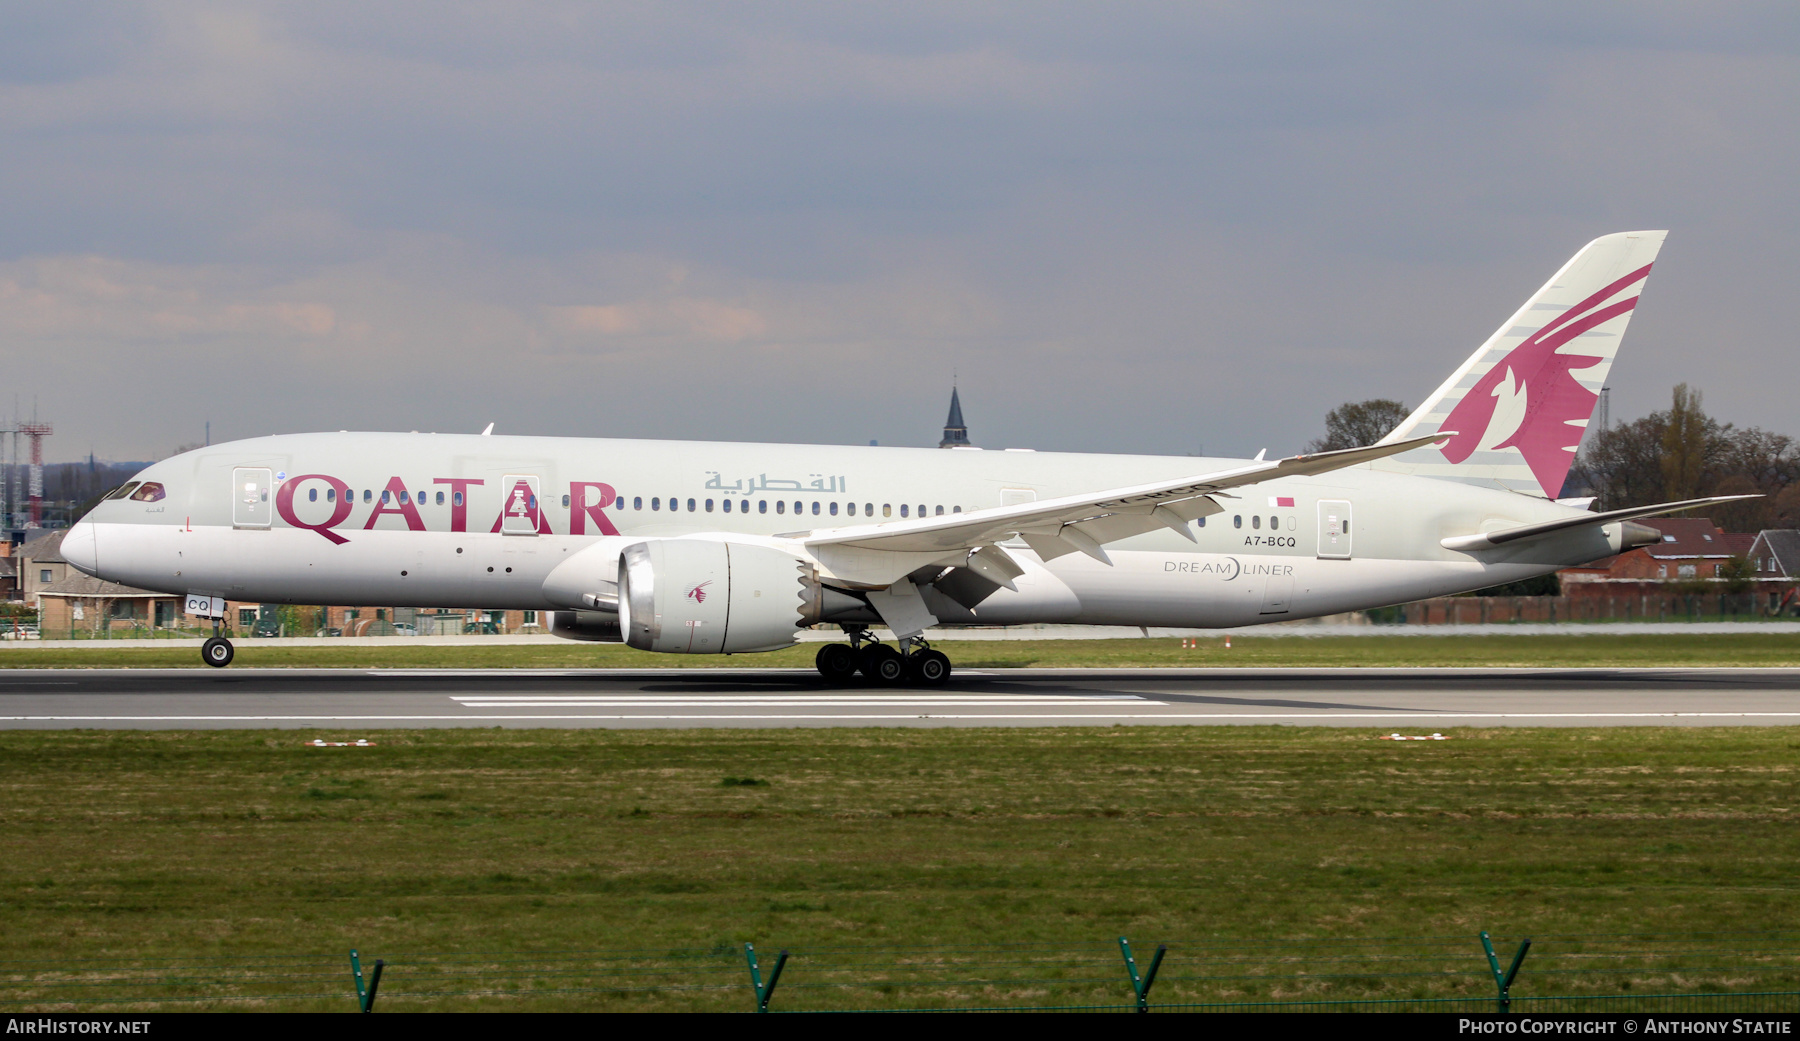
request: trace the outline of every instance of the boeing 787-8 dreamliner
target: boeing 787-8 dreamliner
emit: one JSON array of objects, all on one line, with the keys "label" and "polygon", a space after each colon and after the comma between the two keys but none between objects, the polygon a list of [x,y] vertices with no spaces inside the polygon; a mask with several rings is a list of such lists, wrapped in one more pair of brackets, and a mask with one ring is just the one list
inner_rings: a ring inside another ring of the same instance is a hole
[{"label": "boeing 787-8 dreamliner", "polygon": [[[1723,498],[1596,513],[1558,496],[1665,232],[1613,233],[1586,245],[1387,437],[1373,446],[1266,461],[1025,452],[338,431],[264,437],[205,447],[158,462],[112,493],[65,536],[62,556],[90,576],[185,596],[189,615],[218,620],[228,599],[288,603],[463,605],[551,611],[556,635],[679,654],[747,653],[789,647],[805,627],[840,625],[848,642],[824,644],[816,662],[827,679],[943,684],[952,664],[921,637],[936,625],[1053,623],[1226,628],[1382,606],[1523,579],[1655,541],[1658,533],[1632,520]],[[202,649],[209,665],[228,665],[233,646],[217,634]]]}]

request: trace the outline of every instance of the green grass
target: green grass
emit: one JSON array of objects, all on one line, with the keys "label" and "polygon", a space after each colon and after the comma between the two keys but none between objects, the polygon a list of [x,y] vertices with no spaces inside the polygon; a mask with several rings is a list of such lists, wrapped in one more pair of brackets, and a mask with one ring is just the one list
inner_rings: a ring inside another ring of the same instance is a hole
[{"label": "green grass", "polygon": [[[1800,666],[1800,636],[1763,633],[1700,633],[1691,635],[1405,636],[1255,638],[1239,636],[1226,648],[1226,637],[1202,639],[1198,648],[1183,648],[1181,639],[1000,641],[941,641],[935,644],[964,668],[1065,667],[1358,667],[1490,666],[1559,667]],[[818,646],[812,643],[773,653],[748,655],[663,655],[614,644],[568,644],[469,646],[412,645],[398,638],[393,646],[284,646],[278,641],[239,641],[234,665],[249,667],[566,668],[773,667],[810,668]],[[157,647],[42,648],[25,645],[0,648],[0,668],[192,668],[200,665],[198,649]]]},{"label": "green grass", "polygon": [[[365,736],[319,732],[0,732],[0,998],[52,994],[5,983],[6,971],[124,958],[218,966],[274,955],[315,955],[330,977],[313,989],[345,996],[294,1000],[275,1007],[342,1008],[350,999],[345,950],[373,957],[598,949],[713,949],[720,978],[741,984],[740,945],[921,944],[1056,942],[1098,950],[1123,933],[1140,945],[1205,938],[1458,936],[1517,935],[1791,930],[1800,925],[1800,728],[1454,730],[1448,742],[1390,743],[1363,729],[1121,727],[1041,729],[663,731],[381,731],[376,748],[312,748],[303,741]],[[554,981],[524,982],[512,999],[424,998],[399,968],[382,989],[393,1008],[747,1008],[748,991],[557,996]],[[1471,993],[1442,983],[1402,990],[1373,979],[1359,993]],[[787,1007],[829,1006],[832,993],[796,988]],[[1036,991],[985,998],[975,989],[962,1000],[1046,1000]],[[111,984],[82,991],[89,999],[127,992]]]}]

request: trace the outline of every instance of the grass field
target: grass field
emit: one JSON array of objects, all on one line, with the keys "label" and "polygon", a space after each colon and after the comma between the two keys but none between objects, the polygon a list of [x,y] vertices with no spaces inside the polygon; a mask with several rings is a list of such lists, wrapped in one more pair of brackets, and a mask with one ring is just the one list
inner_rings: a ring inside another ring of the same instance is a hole
[{"label": "grass field", "polygon": [[[1429,667],[1800,666],[1800,636],[1764,633],[1698,633],[1690,635],[1357,636],[1353,637],[1237,638],[1228,649],[1224,637],[1200,640],[1197,648],[1183,648],[1180,639],[1000,641],[943,641],[933,644],[965,668],[1062,667]],[[394,646],[295,646],[245,640],[237,643],[235,665],[244,667],[367,668],[371,667],[528,668],[812,667],[816,643],[773,653],[735,656],[655,654],[616,644],[429,646],[396,640]],[[25,645],[0,648],[0,668],[192,668],[200,665],[196,648],[143,647],[41,648]]]},{"label": "grass field", "polygon": [[[362,736],[287,732],[0,732],[0,963],[80,970],[86,959],[137,957],[190,966],[272,955],[314,955],[336,967],[351,946],[374,956],[558,950],[712,948],[740,975],[739,945],[1058,943],[1101,945],[1124,933],[1141,945],[1206,938],[1468,936],[1482,929],[1516,935],[1765,931],[1800,927],[1800,729],[1458,729],[1447,742],[1385,742],[1363,729],[1118,727],[1109,729],[641,731],[382,731],[374,748],[309,748],[301,741]],[[607,996],[420,999],[397,971],[381,1000],[395,1008],[748,1008],[748,990]],[[0,997],[48,1002],[47,992],[0,982]],[[337,999],[297,1000],[284,1007],[345,1008],[347,971]],[[828,1006],[830,994],[800,989],[783,1000]]]}]

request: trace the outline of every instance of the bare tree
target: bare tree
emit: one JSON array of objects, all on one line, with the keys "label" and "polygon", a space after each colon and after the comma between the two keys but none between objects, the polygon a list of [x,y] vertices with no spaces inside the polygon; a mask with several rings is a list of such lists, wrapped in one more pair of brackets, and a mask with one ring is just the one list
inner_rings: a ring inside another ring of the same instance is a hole
[{"label": "bare tree", "polygon": [[1800,489],[1800,465],[1800,446],[1793,438],[1754,427],[1741,428],[1719,423],[1704,413],[1699,392],[1683,384],[1674,389],[1671,408],[1596,433],[1586,442],[1572,475],[1571,486],[1583,486],[1600,498],[1601,509],[1614,509],[1710,495],[1761,494],[1767,498],[1723,505],[1712,512],[1713,519],[1729,530],[1752,531],[1771,526],[1790,526],[1800,521]]},{"label": "bare tree", "polygon": [[1600,509],[1616,509],[1659,502],[1664,484],[1661,464],[1662,444],[1667,423],[1667,413],[1660,412],[1595,433],[1586,443],[1567,487],[1584,487],[1598,497]]},{"label": "bare tree", "polygon": [[1705,474],[1709,442],[1716,435],[1717,426],[1702,410],[1700,392],[1682,383],[1674,387],[1671,406],[1663,432],[1660,466],[1663,477],[1663,496],[1670,502],[1698,497]]},{"label": "bare tree", "polygon": [[1310,453],[1361,447],[1374,444],[1400,424],[1412,411],[1400,401],[1385,399],[1370,399],[1365,401],[1346,403],[1331,410],[1327,415],[1325,436],[1307,444],[1303,451]]}]

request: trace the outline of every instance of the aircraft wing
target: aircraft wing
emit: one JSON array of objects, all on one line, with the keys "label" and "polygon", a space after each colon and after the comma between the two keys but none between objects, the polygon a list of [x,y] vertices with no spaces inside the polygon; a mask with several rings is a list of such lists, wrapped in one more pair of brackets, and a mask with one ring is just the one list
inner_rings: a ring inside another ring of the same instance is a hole
[{"label": "aircraft wing", "polygon": [[1224,510],[1209,495],[1283,477],[1322,474],[1406,451],[1453,436],[1453,432],[1440,433],[1390,444],[1297,456],[1163,482],[1110,489],[1092,493],[928,518],[785,534],[812,548],[835,546],[908,553],[930,552],[945,553],[992,545],[1018,535],[1045,561],[1077,550],[1110,565],[1102,545],[1166,526],[1194,540],[1186,525],[1194,519]]}]

